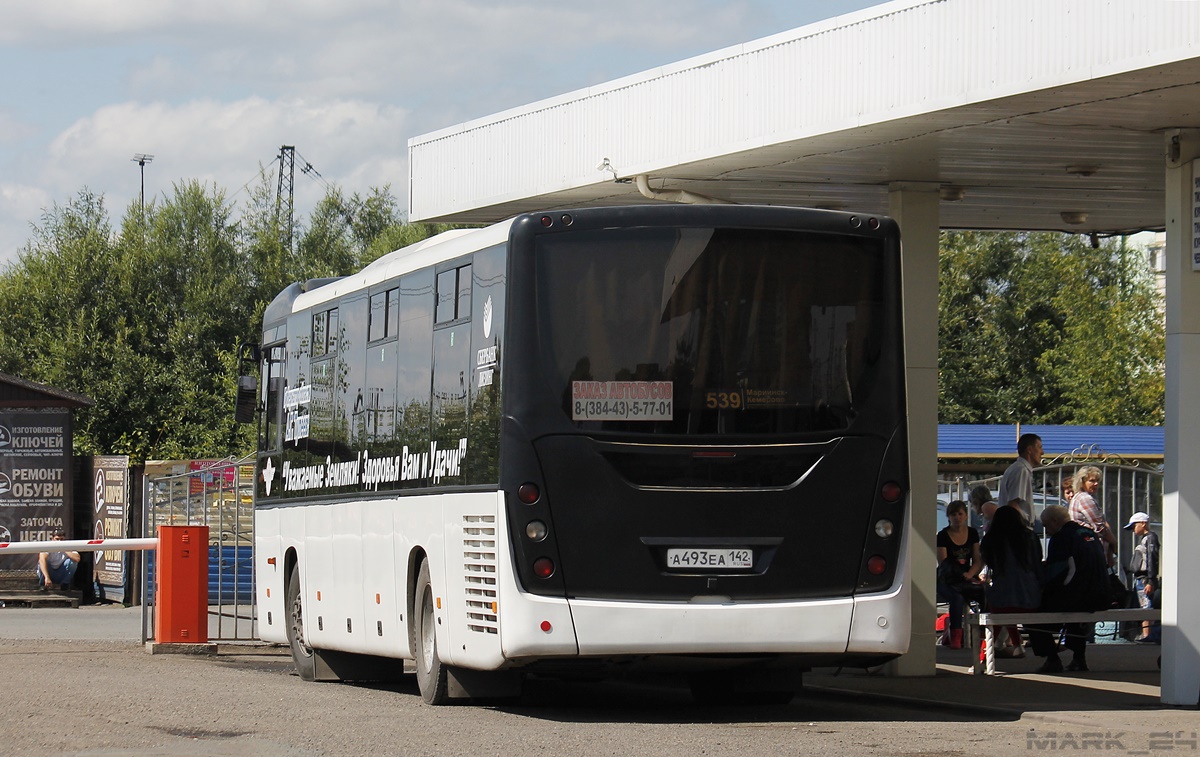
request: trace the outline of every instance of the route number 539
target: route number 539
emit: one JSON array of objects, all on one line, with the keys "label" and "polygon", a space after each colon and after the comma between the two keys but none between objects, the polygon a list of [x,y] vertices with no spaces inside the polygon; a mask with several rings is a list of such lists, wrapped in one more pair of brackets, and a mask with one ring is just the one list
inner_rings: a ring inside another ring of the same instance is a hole
[{"label": "route number 539", "polygon": [[710,409],[740,409],[742,406],[742,398],[740,392],[734,391],[711,391],[706,393],[706,406]]}]

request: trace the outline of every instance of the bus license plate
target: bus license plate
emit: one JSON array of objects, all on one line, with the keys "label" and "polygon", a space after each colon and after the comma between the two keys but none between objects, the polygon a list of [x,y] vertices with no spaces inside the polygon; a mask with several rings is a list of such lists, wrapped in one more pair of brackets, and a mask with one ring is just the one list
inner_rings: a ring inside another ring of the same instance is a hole
[{"label": "bus license plate", "polygon": [[667,550],[667,569],[697,569],[706,570],[729,569],[748,569],[753,567],[753,551],[748,548],[716,549],[705,548],[672,548]]}]

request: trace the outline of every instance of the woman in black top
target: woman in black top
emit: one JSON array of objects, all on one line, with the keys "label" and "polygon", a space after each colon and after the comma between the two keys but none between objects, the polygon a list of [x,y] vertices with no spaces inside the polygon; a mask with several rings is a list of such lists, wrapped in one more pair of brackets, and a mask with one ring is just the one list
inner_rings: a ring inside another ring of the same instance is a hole
[{"label": "woman in black top", "polygon": [[981,589],[978,576],[983,566],[980,551],[980,538],[977,530],[967,525],[967,509],[964,501],[956,500],[948,504],[945,511],[950,525],[938,532],[936,542],[938,563],[937,580],[937,592],[939,599],[948,603],[949,607],[948,623],[950,648],[957,649],[962,648],[962,627],[965,601],[981,598]]}]

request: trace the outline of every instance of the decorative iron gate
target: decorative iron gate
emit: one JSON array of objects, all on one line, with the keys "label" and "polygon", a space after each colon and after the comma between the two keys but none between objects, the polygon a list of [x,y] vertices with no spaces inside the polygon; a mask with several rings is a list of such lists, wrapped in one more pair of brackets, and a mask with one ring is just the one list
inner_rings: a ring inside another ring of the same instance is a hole
[{"label": "decorative iron gate", "polygon": [[[249,641],[257,639],[253,565],[253,457],[240,460],[198,461],[148,464],[144,481],[145,520],[143,533],[149,537],[157,537],[159,526],[170,525],[208,526],[209,530],[208,635],[210,641]],[[143,641],[153,638],[153,616],[154,554],[149,552],[142,574],[143,598]]]}]

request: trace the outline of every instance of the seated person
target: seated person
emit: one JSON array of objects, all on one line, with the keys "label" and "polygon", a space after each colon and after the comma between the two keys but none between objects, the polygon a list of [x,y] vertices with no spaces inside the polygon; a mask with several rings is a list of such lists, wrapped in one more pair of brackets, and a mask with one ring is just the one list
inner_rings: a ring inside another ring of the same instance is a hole
[{"label": "seated person", "polygon": [[[1040,607],[1042,593],[1038,573],[1042,559],[1041,545],[1034,535],[1024,516],[1025,502],[1017,498],[1015,506],[1003,507],[996,511],[991,527],[981,541],[981,553],[989,571],[990,581],[987,591],[988,611],[1001,613],[1034,612]],[[1025,657],[1018,627],[1010,626],[1007,631],[1012,646],[996,649],[996,655],[1004,657]]]},{"label": "seated person", "polygon": [[[76,551],[57,551],[55,552],[40,552],[38,558],[38,565],[36,569],[39,588],[53,588],[56,584],[63,590],[69,589],[80,560],[80,554]],[[65,540],[65,532],[60,528],[52,532],[51,539],[55,541]]]},{"label": "seated person", "polygon": [[962,648],[963,632],[963,615],[965,602],[982,600],[982,588],[978,576],[983,564],[980,553],[980,538],[976,529],[967,526],[967,505],[959,499],[948,503],[946,510],[949,525],[937,533],[936,543],[938,563],[937,578],[937,596],[949,604],[948,631],[947,635],[950,648],[957,649]]},{"label": "seated person", "polygon": [[[1096,533],[1073,521],[1068,510],[1063,506],[1053,505],[1044,508],[1041,518],[1049,538],[1043,572],[1041,612],[1079,612],[1103,609],[1109,605],[1107,566],[1104,544]],[[1061,629],[1065,634],[1065,645],[1074,655],[1066,669],[1070,671],[1087,671],[1086,654],[1087,637],[1085,623],[1056,623],[1030,626],[1030,640],[1035,654],[1046,658],[1038,673],[1059,673],[1064,669],[1057,653],[1057,636]]]}]

